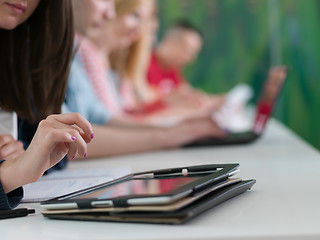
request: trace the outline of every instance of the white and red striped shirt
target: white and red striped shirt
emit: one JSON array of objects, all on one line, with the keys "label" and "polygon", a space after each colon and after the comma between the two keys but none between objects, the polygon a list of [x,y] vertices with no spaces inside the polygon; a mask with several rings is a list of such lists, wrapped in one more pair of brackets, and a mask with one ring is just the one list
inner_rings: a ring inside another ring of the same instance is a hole
[{"label": "white and red striped shirt", "polygon": [[79,42],[78,52],[80,59],[91,82],[94,90],[98,98],[105,106],[108,110],[113,116],[117,116],[122,115],[123,111],[122,107],[118,100],[121,93],[117,89],[114,84],[112,79],[108,79],[108,73],[109,65],[106,58],[98,48],[89,40],[76,34],[76,42]]}]

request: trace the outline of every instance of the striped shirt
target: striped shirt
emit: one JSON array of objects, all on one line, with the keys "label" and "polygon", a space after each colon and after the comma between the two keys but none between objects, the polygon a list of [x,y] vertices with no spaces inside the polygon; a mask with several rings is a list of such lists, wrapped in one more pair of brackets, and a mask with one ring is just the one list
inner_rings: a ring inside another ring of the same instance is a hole
[{"label": "striped shirt", "polygon": [[76,40],[80,43],[78,51],[79,58],[90,80],[93,89],[97,97],[103,104],[113,116],[119,116],[123,114],[123,108],[124,108],[121,95],[121,84],[119,85],[117,77],[110,77],[109,69],[109,65],[106,58],[93,43],[89,40],[85,38],[81,37],[77,35]]}]

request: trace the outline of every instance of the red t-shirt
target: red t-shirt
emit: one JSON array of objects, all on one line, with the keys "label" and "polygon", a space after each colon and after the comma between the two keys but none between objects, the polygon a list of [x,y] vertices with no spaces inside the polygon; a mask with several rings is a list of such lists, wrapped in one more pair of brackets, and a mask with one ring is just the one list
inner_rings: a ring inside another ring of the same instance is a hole
[{"label": "red t-shirt", "polygon": [[149,66],[147,76],[148,83],[161,94],[169,94],[176,90],[181,83],[185,81],[183,75],[182,75],[180,70],[173,68],[164,68],[160,63],[156,57],[153,53]]}]

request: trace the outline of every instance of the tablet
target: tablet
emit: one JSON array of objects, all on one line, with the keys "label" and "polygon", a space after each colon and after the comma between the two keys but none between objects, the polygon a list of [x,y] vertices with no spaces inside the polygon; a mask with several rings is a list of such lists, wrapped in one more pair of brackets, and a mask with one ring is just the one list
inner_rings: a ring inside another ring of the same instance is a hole
[{"label": "tablet", "polygon": [[162,205],[143,205],[135,206],[121,207],[123,208],[117,207],[118,208],[110,207],[104,208],[78,209],[45,210],[41,212],[46,215],[65,214],[72,214],[85,213],[89,214],[98,213],[124,212],[148,212],[152,211],[155,212],[176,211],[207,195],[212,192],[225,187],[231,185],[238,183],[243,180],[239,178],[229,178],[229,179],[219,182],[198,194],[189,196],[174,202],[170,204]]},{"label": "tablet", "polygon": [[255,184],[255,179],[250,180],[232,181],[232,183],[216,188],[210,190],[210,192],[201,193],[200,196],[194,197],[188,197],[181,200],[168,206],[151,206],[142,208],[137,206],[124,209],[122,208],[115,209],[105,208],[79,209],[57,210],[50,210],[42,211],[42,214],[46,217],[53,219],[64,220],[78,220],[91,221],[114,222],[143,223],[172,224],[180,224],[190,220],[204,212],[206,212],[210,209],[222,203],[247,191]]},{"label": "tablet", "polygon": [[178,168],[164,169],[152,171],[142,172],[134,174],[130,177],[114,183],[106,184],[99,188],[95,187],[92,191],[85,190],[63,196],[41,203],[42,207],[49,210],[66,209],[79,209],[102,208],[117,208],[133,206],[164,205],[172,203],[188,196],[193,196],[200,193],[233,175],[239,170],[239,164],[212,164],[210,165],[204,165]]}]

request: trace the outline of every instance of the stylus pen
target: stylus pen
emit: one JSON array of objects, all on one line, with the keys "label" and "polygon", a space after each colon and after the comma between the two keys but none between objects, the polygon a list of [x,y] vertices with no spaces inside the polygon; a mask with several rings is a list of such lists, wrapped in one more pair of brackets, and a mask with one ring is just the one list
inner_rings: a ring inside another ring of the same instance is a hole
[{"label": "stylus pen", "polygon": [[6,210],[0,211],[0,219],[5,219],[9,218],[22,217],[26,216],[30,214],[34,214],[35,213],[35,209],[19,208],[18,209],[8,210]]},{"label": "stylus pen", "polygon": [[152,178],[161,177],[180,176],[186,176],[196,174],[208,174],[213,173],[218,171],[216,169],[212,169],[210,170],[206,169],[201,171],[201,169],[196,169],[199,171],[190,171],[190,169],[184,168],[185,169],[181,169],[175,170],[177,169],[171,170],[161,170],[153,172],[144,172],[133,176],[133,178]]}]

